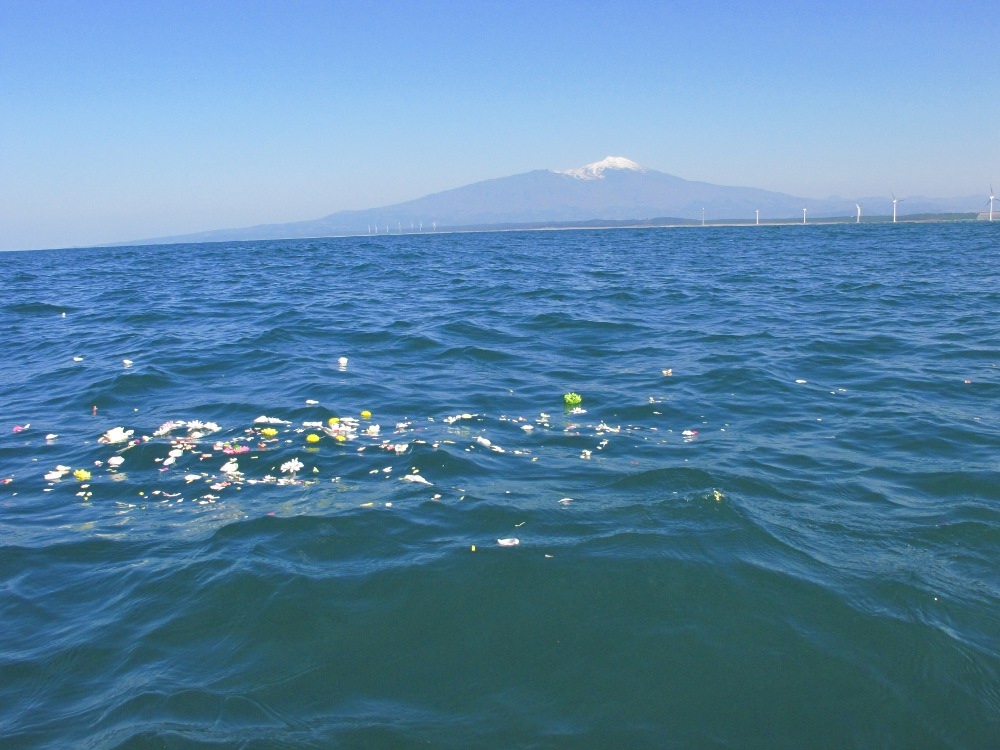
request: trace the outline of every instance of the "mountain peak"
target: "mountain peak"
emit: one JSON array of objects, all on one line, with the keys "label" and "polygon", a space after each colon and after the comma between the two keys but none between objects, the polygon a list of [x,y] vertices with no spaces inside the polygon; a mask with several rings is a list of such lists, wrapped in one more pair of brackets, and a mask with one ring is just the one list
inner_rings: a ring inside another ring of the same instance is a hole
[{"label": "mountain peak", "polygon": [[581,168],[555,171],[560,174],[565,174],[578,179],[590,180],[597,179],[603,179],[605,170],[630,170],[640,172],[648,171],[635,162],[625,157],[608,156],[604,160],[589,164]]}]

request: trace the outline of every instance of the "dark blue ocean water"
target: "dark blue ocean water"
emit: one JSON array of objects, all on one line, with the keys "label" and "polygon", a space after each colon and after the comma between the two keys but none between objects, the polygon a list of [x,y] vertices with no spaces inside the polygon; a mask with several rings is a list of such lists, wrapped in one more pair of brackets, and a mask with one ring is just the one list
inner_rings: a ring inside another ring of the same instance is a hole
[{"label": "dark blue ocean water", "polygon": [[[1000,738],[1000,224],[983,223],[709,228],[424,235],[7,253],[0,281],[0,742],[4,748],[994,748]],[[564,407],[567,392],[583,396],[578,411]]]}]

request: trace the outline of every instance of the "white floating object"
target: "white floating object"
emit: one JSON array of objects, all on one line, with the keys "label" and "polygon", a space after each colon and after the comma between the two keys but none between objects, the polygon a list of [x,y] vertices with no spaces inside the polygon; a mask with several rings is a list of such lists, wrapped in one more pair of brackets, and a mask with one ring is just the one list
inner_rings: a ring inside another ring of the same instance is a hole
[{"label": "white floating object", "polygon": [[490,447],[492,444],[490,440],[486,438],[481,436],[476,436],[476,442],[486,447]]},{"label": "white floating object", "polygon": [[534,426],[530,424],[523,424],[525,425],[521,425],[521,429],[527,432],[533,431],[534,427]]},{"label": "white floating object", "polygon": [[429,481],[422,476],[418,474],[408,474],[401,477],[401,480],[420,484],[429,485],[433,485]]},{"label": "white floating object", "polygon": [[119,426],[107,431],[98,441],[111,444],[125,442],[132,436],[134,430],[125,430]]},{"label": "white floating object", "polygon": [[279,419],[274,417],[261,416],[253,420],[255,424],[265,423],[270,424],[278,424],[287,425],[291,424],[291,422]]},{"label": "white floating object", "polygon": [[344,356],[341,356],[338,360],[338,364],[342,366],[346,366],[348,363],[348,358]]},{"label": "white floating object", "polygon": [[116,467],[120,466],[124,462],[124,458],[121,456],[111,456],[107,461],[108,466]]},{"label": "white floating object", "polygon": [[234,459],[229,461],[220,468],[221,471],[228,474],[233,474],[238,472],[238,462]]},{"label": "white floating object", "polygon": [[308,399],[304,402],[308,405],[317,405],[319,402],[316,400],[310,399]]},{"label": "white floating object", "polygon": [[45,436],[46,441],[47,440],[54,440],[58,438],[58,434],[52,433],[50,433]]},{"label": "white floating object", "polygon": [[795,383],[798,384],[806,384],[807,382],[807,380],[803,379],[796,379]]},{"label": "white floating object", "polygon": [[188,483],[198,480],[202,478],[200,474],[189,474],[184,476],[185,481]]},{"label": "white floating object", "polygon": [[79,362],[83,361],[83,357],[75,356],[72,358],[74,362]]},{"label": "white floating object", "polygon": [[303,464],[297,459],[293,459],[281,465],[280,470],[284,473],[295,473],[303,468]]},{"label": "white floating object", "polygon": [[565,497],[558,501],[560,504],[567,505],[571,503],[573,498]]},{"label": "white floating object", "polygon": [[125,368],[129,368],[133,365],[133,361],[129,359],[123,359],[122,361]]},{"label": "white floating object", "polygon": [[518,545],[521,541],[517,538],[512,537],[510,538],[501,538],[497,539],[498,545],[505,547],[510,547]]}]

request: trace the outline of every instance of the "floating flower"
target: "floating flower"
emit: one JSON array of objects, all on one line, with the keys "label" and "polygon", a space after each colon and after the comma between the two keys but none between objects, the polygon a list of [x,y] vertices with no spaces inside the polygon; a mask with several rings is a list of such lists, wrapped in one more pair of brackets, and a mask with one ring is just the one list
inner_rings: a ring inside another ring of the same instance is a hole
[{"label": "floating flower", "polygon": [[422,476],[418,474],[408,474],[401,477],[401,481],[406,481],[419,484],[430,485],[432,484]]},{"label": "floating flower", "polygon": [[112,456],[107,461],[108,465],[114,468],[120,466],[124,462],[124,458],[121,456]]},{"label": "floating flower", "polygon": [[293,459],[281,465],[280,470],[284,473],[289,473],[294,474],[305,466],[297,459]]},{"label": "floating flower", "polygon": [[98,442],[113,444],[128,441],[134,432],[134,430],[125,430],[119,426],[107,431],[104,435],[98,438]]},{"label": "floating flower", "polygon": [[582,402],[582,398],[580,394],[572,392],[569,392],[564,395],[564,402],[567,406],[572,407],[577,406]]},{"label": "floating flower", "polygon": [[220,470],[225,473],[230,474],[234,474],[238,472],[238,462],[234,459],[228,462],[221,467]]},{"label": "floating flower", "polygon": [[311,433],[306,436],[306,441],[310,443],[316,443],[320,441],[320,436],[312,433]]},{"label": "floating flower", "polygon": [[168,434],[174,429],[182,424],[177,422],[172,421],[168,421],[160,426],[156,431],[152,434],[157,437],[162,437]]},{"label": "floating flower", "polygon": [[372,415],[370,411],[366,410],[361,411],[361,418],[366,419],[370,419]]},{"label": "floating flower", "polygon": [[278,431],[273,428],[268,427],[261,429],[261,434],[266,437],[273,437],[277,435]]},{"label": "floating flower", "polygon": [[80,481],[85,481],[91,479],[91,472],[85,469],[78,469],[73,472],[75,478]]}]

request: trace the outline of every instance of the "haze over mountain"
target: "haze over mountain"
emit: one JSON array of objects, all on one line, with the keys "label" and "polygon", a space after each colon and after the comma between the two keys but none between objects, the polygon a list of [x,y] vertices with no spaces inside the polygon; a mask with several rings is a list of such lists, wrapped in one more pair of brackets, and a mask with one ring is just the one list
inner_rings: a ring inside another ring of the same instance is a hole
[{"label": "haze over mountain", "polygon": [[[540,170],[483,181],[381,208],[336,212],[320,219],[210,231],[141,241],[145,243],[158,243],[297,238],[441,230],[456,228],[599,221],[618,222],[656,219],[701,220],[703,209],[706,220],[753,220],[759,209],[761,221],[800,218],[804,207],[812,218],[854,215],[856,202],[861,203],[865,215],[884,215],[893,213],[889,195],[856,199],[839,198],[811,199],[749,187],[723,186],[691,180],[645,168],[627,158],[610,156],[585,167],[560,171]],[[900,200],[899,213],[968,212],[980,210],[977,198],[932,199],[914,197]]]}]

